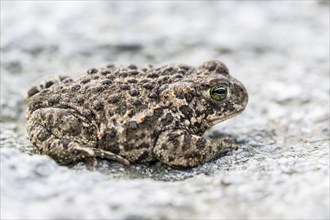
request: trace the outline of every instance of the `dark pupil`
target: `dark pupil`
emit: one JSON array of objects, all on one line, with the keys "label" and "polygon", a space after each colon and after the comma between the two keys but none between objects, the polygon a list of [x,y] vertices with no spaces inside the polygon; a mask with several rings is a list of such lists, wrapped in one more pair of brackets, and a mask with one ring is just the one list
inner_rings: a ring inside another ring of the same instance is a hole
[{"label": "dark pupil", "polygon": [[215,94],[224,95],[226,93],[226,89],[222,88],[218,88],[213,91]]}]

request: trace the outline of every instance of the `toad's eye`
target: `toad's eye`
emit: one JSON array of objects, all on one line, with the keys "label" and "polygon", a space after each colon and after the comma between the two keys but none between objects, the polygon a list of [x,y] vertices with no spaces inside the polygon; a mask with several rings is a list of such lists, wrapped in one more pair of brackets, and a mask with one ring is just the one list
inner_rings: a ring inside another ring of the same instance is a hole
[{"label": "toad's eye", "polygon": [[228,89],[227,85],[223,84],[220,84],[216,85],[210,88],[208,91],[209,96],[213,99],[217,101],[221,101],[225,99],[226,98],[228,93]]}]

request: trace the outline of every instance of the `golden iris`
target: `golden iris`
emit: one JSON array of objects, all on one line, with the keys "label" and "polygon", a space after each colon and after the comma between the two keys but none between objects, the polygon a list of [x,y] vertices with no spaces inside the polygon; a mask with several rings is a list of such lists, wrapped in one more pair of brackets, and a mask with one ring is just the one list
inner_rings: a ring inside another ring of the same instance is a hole
[{"label": "golden iris", "polygon": [[217,101],[221,101],[223,100],[227,97],[228,89],[226,85],[222,84],[217,84],[219,85],[216,85],[210,88],[208,91],[209,96],[213,99]]}]

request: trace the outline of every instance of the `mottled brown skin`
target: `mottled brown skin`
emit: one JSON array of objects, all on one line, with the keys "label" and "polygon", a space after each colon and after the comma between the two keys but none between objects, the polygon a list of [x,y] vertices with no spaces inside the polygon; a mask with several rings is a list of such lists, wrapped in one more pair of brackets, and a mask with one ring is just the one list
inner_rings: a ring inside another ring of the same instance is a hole
[{"label": "mottled brown skin", "polygon": [[[209,61],[196,68],[185,65],[168,65],[158,68],[150,66],[139,69],[135,65],[125,66],[118,66],[110,65],[105,68],[91,69],[84,74],[76,78],[62,77],[51,79],[37,86],[32,87],[28,92],[28,115],[27,132],[32,142],[39,150],[41,154],[46,154],[61,164],[70,164],[75,163],[86,158],[95,159],[96,157],[120,162],[124,164],[136,163],[144,163],[158,160],[165,164],[175,167],[193,167],[216,158],[224,148],[234,147],[226,138],[211,140],[205,139],[202,135],[209,128],[215,124],[232,117],[244,110],[248,100],[247,92],[243,85],[229,74],[225,65],[219,61]],[[220,83],[228,86],[228,93],[225,100],[219,101],[212,99],[208,93],[208,89]]]}]

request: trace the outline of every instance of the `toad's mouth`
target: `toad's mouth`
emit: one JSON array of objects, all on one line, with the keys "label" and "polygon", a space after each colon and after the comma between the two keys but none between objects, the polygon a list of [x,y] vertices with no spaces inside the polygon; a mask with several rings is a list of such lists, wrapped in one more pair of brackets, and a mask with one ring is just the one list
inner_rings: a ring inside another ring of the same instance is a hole
[{"label": "toad's mouth", "polygon": [[236,116],[236,115],[240,113],[236,113],[234,114],[228,115],[225,117],[218,117],[216,116],[211,118],[213,119],[209,120],[210,124],[213,126],[227,120],[232,118]]},{"label": "toad's mouth", "polygon": [[213,126],[227,120],[232,118],[236,116],[241,113],[244,109],[245,108],[242,108],[238,110],[230,113],[231,114],[223,115],[213,115],[208,117],[208,119],[209,123]]}]

